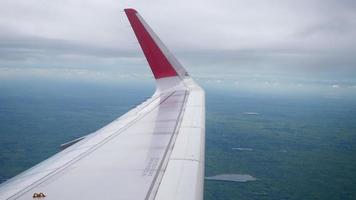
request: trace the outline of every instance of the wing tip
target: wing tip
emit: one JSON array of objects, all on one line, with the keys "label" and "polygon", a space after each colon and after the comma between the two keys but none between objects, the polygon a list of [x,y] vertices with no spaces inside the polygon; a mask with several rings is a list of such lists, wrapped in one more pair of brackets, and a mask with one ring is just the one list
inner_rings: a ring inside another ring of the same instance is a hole
[{"label": "wing tip", "polygon": [[179,75],[171,62],[169,61],[167,56],[158,43],[161,41],[155,39],[155,35],[158,38],[155,34],[144,21],[136,10],[132,8],[126,8],[124,10],[130,23],[132,28],[148,62],[155,78],[156,79],[172,77],[180,76]]},{"label": "wing tip", "polygon": [[125,13],[130,14],[131,13],[135,14],[138,12],[133,8],[125,8],[124,11]]}]

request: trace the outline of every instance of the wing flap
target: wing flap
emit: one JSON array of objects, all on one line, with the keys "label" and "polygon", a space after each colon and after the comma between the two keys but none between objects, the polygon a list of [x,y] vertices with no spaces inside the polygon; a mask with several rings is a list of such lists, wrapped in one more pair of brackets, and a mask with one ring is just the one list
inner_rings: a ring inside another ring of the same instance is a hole
[{"label": "wing flap", "polygon": [[[155,200],[176,199],[194,200],[199,199],[203,199],[204,171],[205,141],[205,104],[204,91],[196,88],[191,90],[185,107],[185,111],[177,138],[169,160],[167,168],[163,177],[161,185],[157,193]],[[192,80],[187,80],[185,81],[189,82]]]}]

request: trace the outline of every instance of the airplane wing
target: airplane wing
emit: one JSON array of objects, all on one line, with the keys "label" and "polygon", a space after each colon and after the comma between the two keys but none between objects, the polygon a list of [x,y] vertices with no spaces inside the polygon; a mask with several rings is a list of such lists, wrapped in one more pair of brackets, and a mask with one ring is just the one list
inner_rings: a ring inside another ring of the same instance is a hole
[{"label": "airplane wing", "polygon": [[126,14],[152,71],[156,81],[157,89],[152,97],[104,127],[89,135],[65,144],[62,151],[0,185],[0,199],[54,199],[63,200],[120,199],[154,199],[158,200],[177,199],[203,199],[205,135],[205,93],[192,79],[181,65],[168,50],[142,18],[134,9],[125,9]]}]

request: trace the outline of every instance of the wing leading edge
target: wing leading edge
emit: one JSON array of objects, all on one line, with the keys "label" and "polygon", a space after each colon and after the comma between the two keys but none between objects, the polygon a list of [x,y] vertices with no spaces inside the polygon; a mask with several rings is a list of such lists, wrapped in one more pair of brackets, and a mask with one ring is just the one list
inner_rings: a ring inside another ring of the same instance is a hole
[{"label": "wing leading edge", "polygon": [[0,199],[32,199],[34,193],[42,193],[46,195],[46,199],[184,199],[203,199],[205,132],[205,95],[203,90],[188,76],[186,71],[158,38],[138,13],[133,9],[124,9],[152,71],[157,83],[157,90],[153,96],[132,110],[95,132],[87,136],[46,160],[0,185]]}]

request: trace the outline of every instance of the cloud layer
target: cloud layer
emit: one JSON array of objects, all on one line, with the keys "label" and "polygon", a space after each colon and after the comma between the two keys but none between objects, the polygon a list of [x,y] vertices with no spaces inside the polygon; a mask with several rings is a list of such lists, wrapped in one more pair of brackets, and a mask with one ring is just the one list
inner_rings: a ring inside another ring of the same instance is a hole
[{"label": "cloud layer", "polygon": [[356,2],[351,0],[271,0],[267,1],[253,0],[249,1],[235,0],[162,1],[164,0],[147,1],[79,0],[75,1],[65,0],[2,0],[0,4],[0,67],[59,68],[83,68],[117,70],[122,66],[137,66],[146,64],[127,20],[122,10],[126,7],[135,7],[161,38],[194,73],[203,73],[207,67],[211,73],[217,73],[252,69],[266,71],[278,71],[334,75],[338,74],[356,76],[356,60],[354,56],[356,52]]}]

